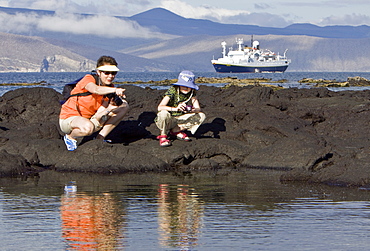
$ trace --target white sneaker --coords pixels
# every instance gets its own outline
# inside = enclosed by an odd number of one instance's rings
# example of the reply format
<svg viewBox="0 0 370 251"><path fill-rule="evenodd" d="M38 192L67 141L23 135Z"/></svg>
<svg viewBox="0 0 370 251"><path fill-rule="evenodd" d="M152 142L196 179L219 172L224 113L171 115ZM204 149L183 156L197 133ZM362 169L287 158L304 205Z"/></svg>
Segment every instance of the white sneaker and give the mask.
<svg viewBox="0 0 370 251"><path fill-rule="evenodd" d="M72 139L69 139L67 136L66 134L63 139L67 147L67 150L71 151L75 151L73 150L77 149L77 141Z"/></svg>

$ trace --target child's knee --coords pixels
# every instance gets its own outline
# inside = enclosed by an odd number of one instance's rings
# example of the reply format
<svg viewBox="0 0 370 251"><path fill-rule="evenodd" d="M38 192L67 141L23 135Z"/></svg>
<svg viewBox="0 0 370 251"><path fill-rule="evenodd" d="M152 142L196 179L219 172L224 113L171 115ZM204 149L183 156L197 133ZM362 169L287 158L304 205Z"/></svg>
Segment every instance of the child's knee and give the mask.
<svg viewBox="0 0 370 251"><path fill-rule="evenodd" d="M200 117L200 123L203 123L206 118L206 115L204 113L200 112L198 114Z"/></svg>
<svg viewBox="0 0 370 251"><path fill-rule="evenodd" d="M158 118L164 120L162 119L170 118L171 116L171 114L166 110L162 110L158 112L158 115L157 113Z"/></svg>

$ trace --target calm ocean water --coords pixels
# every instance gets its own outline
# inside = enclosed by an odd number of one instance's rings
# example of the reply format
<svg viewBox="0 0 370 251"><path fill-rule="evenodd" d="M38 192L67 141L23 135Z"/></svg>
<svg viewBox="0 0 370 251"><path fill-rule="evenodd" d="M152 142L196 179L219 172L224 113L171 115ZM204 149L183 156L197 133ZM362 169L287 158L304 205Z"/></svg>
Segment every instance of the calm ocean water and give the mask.
<svg viewBox="0 0 370 251"><path fill-rule="evenodd" d="M211 72L194 72L197 77L223 77L232 76L240 78L238 79L251 78L270 78L274 81L284 79L288 80L287 83L281 84L285 87L310 88L310 85L303 85L297 82L303 78L324 79L329 80L346 81L348 77L354 77L359 76L370 80L370 72L291 72L268 74L253 73L245 74L223 74ZM58 91L61 92L64 85L84 75L85 73L66 73L0 73L0 84L15 83L42 83L42 86L53 88ZM143 81L171 79L177 78L178 74L177 72L151 72L143 73L119 72L116 78L116 82L131 81ZM17 88L24 87L28 88L33 86L14 86L4 85L0 87L0 96L6 92ZM369 88L367 87L356 87L352 88L329 88L334 91L347 90L361 90ZM154 85L153 88L157 88Z"/></svg>
<svg viewBox="0 0 370 251"><path fill-rule="evenodd" d="M367 250L370 244L370 191L357 189L298 183L281 183L279 179L281 171L251 170L223 173L211 172L182 177L171 173L165 174L146 174L102 175L70 173L63 174L50 171L41 173L39 177L19 178L0 178L0 233L1 241L0 250L174 250ZM81 73L2 73L0 77L0 83L38 82L46 81L48 87L61 91L62 85L79 77ZM299 85L297 81L303 78L319 78L343 81L352 76L360 76L370 79L370 73L285 73L283 74L236 74L240 78L268 77L276 80L289 79L287 86L308 87ZM171 79L176 78L178 73L119 73L116 81L154 80ZM197 76L213 77L232 76L232 74L196 73ZM70 181L75 181L75 189L64 189ZM1 95L10 89L6 86L1 86Z"/></svg>

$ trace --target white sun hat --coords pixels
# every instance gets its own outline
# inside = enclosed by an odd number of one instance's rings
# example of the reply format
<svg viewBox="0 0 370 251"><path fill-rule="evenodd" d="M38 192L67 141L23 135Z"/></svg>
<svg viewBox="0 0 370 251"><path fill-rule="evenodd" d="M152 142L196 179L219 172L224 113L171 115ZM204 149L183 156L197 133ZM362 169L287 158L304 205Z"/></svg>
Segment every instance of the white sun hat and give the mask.
<svg viewBox="0 0 370 251"><path fill-rule="evenodd" d="M114 72L114 71L118 72L119 70L119 68L115 65L102 65L104 66L100 66L96 69L102 71Z"/></svg>

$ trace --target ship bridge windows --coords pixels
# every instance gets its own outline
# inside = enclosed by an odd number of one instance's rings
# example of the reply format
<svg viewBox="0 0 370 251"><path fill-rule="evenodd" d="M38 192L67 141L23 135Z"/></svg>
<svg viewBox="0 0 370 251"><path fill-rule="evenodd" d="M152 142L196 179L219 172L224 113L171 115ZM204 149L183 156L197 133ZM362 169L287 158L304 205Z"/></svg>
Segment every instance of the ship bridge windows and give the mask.
<svg viewBox="0 0 370 251"><path fill-rule="evenodd" d="M233 51L231 54L231 52L227 55L230 57L234 57L232 56L237 57L243 57L244 56L244 52Z"/></svg>

